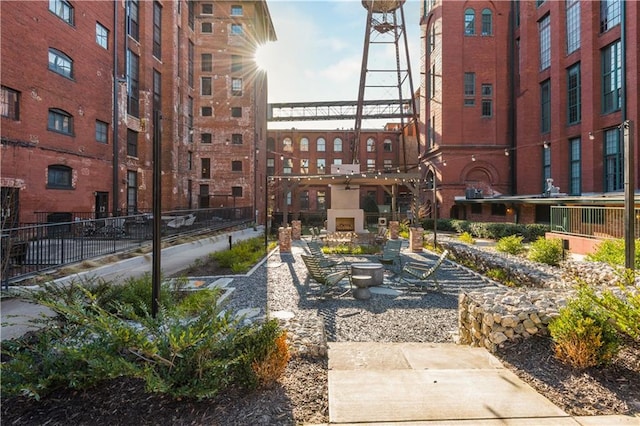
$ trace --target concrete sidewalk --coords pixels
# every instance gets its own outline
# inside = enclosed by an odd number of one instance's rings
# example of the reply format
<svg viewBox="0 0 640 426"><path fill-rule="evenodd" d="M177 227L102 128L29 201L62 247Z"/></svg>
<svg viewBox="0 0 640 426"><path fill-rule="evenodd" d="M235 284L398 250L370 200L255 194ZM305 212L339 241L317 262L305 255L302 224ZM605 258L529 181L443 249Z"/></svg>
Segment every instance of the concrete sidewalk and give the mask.
<svg viewBox="0 0 640 426"><path fill-rule="evenodd" d="M232 243L256 237L263 236L262 226L255 231L251 228L245 229L201 239L193 242L166 248L162 250L161 268L163 275L167 276L175 274L189 267L198 259L204 259L211 253L229 248L229 236ZM17 338L35 327L29 322L35 318L53 314L50 310L41 306L28 303L18 297L3 297L0 303L0 313L2 324L0 335L0 340ZM152 272L152 254L146 254L95 268L55 280L54 282L62 284L94 277L99 277L107 281L122 281L128 278L140 276ZM38 288L34 287L19 287L26 290Z"/></svg>

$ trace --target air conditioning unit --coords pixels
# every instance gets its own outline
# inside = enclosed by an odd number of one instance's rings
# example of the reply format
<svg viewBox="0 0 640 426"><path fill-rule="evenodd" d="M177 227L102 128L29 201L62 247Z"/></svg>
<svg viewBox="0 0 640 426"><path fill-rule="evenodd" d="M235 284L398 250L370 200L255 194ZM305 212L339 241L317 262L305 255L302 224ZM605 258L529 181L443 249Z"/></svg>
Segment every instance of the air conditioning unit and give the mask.
<svg viewBox="0 0 640 426"><path fill-rule="evenodd" d="M378 220L378 226L387 226L387 218L385 217L379 217Z"/></svg>

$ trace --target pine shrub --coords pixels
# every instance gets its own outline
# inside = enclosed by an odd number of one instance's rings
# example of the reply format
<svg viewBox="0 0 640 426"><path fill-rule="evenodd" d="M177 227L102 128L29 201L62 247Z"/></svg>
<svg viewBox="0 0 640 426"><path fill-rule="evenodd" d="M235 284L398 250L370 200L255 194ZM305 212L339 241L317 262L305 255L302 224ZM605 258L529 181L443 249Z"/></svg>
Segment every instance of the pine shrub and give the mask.
<svg viewBox="0 0 640 426"><path fill-rule="evenodd" d="M550 265L557 266L563 258L563 251L562 240L555 238L550 239L540 238L531 244L528 255L528 258L533 261Z"/></svg>
<svg viewBox="0 0 640 426"><path fill-rule="evenodd" d="M525 247L523 245L523 236L512 235L510 236L504 237L498 240L495 247L497 251L514 255L517 255L525 251Z"/></svg>

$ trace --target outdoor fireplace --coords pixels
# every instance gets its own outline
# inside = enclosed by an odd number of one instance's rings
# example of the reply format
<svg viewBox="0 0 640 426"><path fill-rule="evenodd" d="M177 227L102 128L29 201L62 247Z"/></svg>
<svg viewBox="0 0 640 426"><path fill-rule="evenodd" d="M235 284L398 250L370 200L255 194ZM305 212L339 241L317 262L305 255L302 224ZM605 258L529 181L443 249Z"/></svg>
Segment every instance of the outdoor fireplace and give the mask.
<svg viewBox="0 0 640 426"><path fill-rule="evenodd" d="M355 231L355 218L351 217L347 218L348 217L336 217L335 220L335 229L336 231L347 232L351 232Z"/></svg>
<svg viewBox="0 0 640 426"><path fill-rule="evenodd" d="M345 183L341 184L337 183L331 185L331 208L327 210L327 232L353 232L360 233L364 232L364 210L358 208L354 208L354 200L359 200L359 186ZM348 175L360 173L360 164L343 164L341 165L332 165L331 170L332 175L336 175L336 180L340 173Z"/></svg>

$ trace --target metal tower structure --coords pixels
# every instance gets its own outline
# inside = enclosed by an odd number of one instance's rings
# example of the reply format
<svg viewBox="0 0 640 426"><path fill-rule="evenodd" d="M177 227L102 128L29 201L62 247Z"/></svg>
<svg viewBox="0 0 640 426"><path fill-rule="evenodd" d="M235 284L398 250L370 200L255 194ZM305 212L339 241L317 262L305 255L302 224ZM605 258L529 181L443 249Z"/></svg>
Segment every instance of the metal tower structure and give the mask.
<svg viewBox="0 0 640 426"><path fill-rule="evenodd" d="M364 107L369 99L395 99L401 106L409 99L407 112L409 123L405 123L406 116L400 115L401 124L402 160L406 173L407 167L405 135L407 125L414 126L414 134L418 137L418 115L412 78L403 7L405 0L362 0L362 5L367 11L366 25L361 72L354 130L355 138L352 148L352 162L357 163L359 158L358 154ZM392 59L395 63L395 67L391 67ZM396 57L391 58L392 50ZM418 152L420 144L418 139Z"/></svg>

